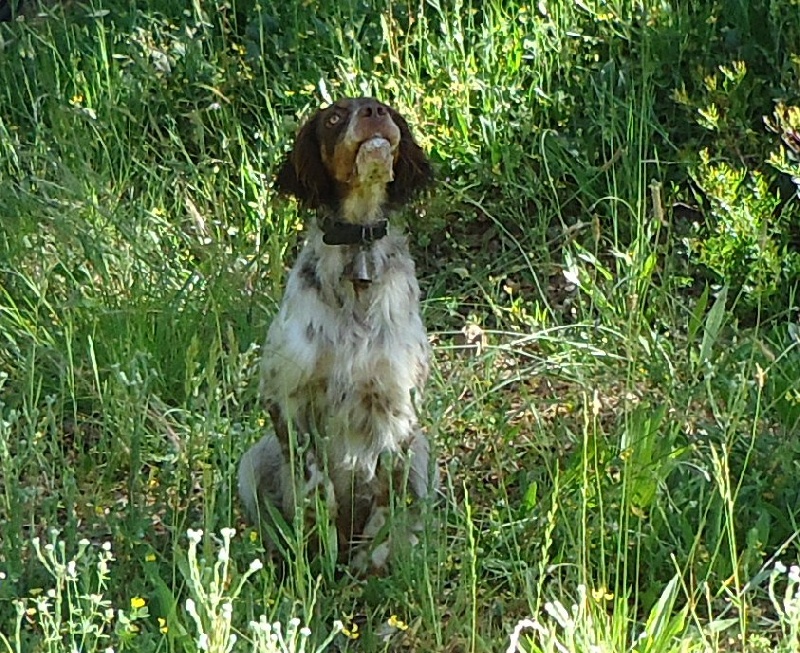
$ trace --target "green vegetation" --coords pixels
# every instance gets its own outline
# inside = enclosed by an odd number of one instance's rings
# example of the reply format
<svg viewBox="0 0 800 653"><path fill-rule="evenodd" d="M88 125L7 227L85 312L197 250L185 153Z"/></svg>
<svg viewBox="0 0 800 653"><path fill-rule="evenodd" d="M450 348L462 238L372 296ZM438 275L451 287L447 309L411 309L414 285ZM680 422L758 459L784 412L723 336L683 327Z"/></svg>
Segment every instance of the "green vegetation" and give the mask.
<svg viewBox="0 0 800 653"><path fill-rule="evenodd" d="M510 1L322 2L129 3L63 3L0 28L0 652L391 651L661 652L800 651L800 200L800 9L796 0L600 1L518 3ZM431 510L421 546L398 553L390 576L355 580L325 557L309 562L299 549L283 571L267 560L257 536L242 521L234 483L238 458L266 427L257 394L258 351L301 236L303 213L273 193L270 176L300 120L320 104L343 94L375 94L404 112L437 166L439 184L407 216L436 358L423 418L441 456L444 497ZM466 326L480 347L461 346Z"/></svg>

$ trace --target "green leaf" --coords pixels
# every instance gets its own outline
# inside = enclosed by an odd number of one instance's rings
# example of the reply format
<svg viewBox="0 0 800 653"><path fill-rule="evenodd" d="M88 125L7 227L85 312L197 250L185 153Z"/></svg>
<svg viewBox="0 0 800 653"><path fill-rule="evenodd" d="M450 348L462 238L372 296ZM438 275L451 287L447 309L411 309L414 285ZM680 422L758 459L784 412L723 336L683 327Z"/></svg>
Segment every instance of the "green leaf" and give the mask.
<svg viewBox="0 0 800 653"><path fill-rule="evenodd" d="M702 324L703 319L708 303L709 289L708 285L706 285L695 306L689 317L688 332L689 340L693 342Z"/></svg>
<svg viewBox="0 0 800 653"><path fill-rule="evenodd" d="M673 611L679 588L680 576L676 574L667 585L649 615L646 623L644 632L641 636L637 645L634 649L637 653L657 653L664 650L669 650L668 646L670 642L681 634L685 627L686 607L673 616Z"/></svg>
<svg viewBox="0 0 800 653"><path fill-rule="evenodd" d="M703 364L710 360L712 351L716 343L723 321L725 312L728 289L727 287L723 287L709 311L707 318L700 351L699 364Z"/></svg>

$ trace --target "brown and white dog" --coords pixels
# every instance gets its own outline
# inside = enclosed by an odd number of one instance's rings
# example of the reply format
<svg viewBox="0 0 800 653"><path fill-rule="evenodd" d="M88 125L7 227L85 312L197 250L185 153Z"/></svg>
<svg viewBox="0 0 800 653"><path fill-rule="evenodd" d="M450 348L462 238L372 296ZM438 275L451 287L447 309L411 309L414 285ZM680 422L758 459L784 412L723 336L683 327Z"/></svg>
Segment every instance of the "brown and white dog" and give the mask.
<svg viewBox="0 0 800 653"><path fill-rule="evenodd" d="M274 536L274 516L276 508L290 524L298 508L313 520L315 501L324 500L335 523L341 559L349 558L358 570L383 569L389 550L388 540L371 542L387 523L392 495L422 499L428 495L433 482L428 440L419 427L415 404L428 376L429 347L419 308L419 287L405 237L388 224L388 212L406 203L432 180L431 167L404 120L394 109L372 98L345 99L319 111L302 127L277 176L276 187L317 213L308 228L306 242L289 276L283 303L269 330L263 350L261 388L275 429L245 453L239 468L239 493L249 518L262 526L262 534Z"/></svg>

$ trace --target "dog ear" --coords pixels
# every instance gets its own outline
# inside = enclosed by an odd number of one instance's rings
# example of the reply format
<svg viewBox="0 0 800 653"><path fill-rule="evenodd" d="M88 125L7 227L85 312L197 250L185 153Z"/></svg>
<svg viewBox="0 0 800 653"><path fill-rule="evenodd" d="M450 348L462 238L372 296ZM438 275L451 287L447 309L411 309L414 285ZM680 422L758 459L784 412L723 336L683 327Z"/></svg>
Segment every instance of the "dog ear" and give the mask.
<svg viewBox="0 0 800 653"><path fill-rule="evenodd" d="M425 153L414 139L407 122L398 112L390 108L389 110L392 118L399 129L401 135L396 162L394 168L394 180L387 186L389 203L395 206L403 205L411 199L414 194L422 190L433 181L433 172L432 167Z"/></svg>
<svg viewBox="0 0 800 653"><path fill-rule="evenodd" d="M319 112L304 125L297 134L293 148L286 156L279 169L275 179L275 186L280 193L293 196L306 207L313 209L332 204L335 200L335 183L322 161L320 144L317 134L317 129L320 116Z"/></svg>

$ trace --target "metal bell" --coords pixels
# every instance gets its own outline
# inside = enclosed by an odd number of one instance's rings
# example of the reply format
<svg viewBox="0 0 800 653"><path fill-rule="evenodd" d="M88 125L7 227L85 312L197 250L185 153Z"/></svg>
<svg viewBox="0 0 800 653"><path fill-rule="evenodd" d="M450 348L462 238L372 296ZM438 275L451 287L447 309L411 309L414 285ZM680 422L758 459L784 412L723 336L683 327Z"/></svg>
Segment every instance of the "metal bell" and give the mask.
<svg viewBox="0 0 800 653"><path fill-rule="evenodd" d="M352 264L352 276L351 278L354 283L364 284L368 284L372 282L372 262L371 258L367 256L368 252L366 248L362 247L355 254Z"/></svg>

